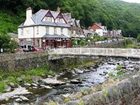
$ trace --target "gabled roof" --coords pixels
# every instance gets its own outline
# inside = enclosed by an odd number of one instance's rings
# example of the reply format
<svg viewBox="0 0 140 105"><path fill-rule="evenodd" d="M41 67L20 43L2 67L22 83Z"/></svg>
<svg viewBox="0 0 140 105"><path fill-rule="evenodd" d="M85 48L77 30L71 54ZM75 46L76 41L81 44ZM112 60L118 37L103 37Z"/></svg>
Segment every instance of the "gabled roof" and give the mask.
<svg viewBox="0 0 140 105"><path fill-rule="evenodd" d="M55 19L56 19L60 12L55 11L51 11L52 14Z"/></svg>
<svg viewBox="0 0 140 105"><path fill-rule="evenodd" d="M45 17L48 12L50 12L55 20L57 17L60 13L61 12L47 10L42 9L40 10L34 14L33 13L32 20L33 20L35 24L33 25L41 25L52 26L65 27L70 27L70 25L65 23L57 23L53 22L55 23L44 21L42 21L44 17ZM23 23L18 27L24 27L24 23Z"/></svg>
<svg viewBox="0 0 140 105"><path fill-rule="evenodd" d="M92 25L96 25L99 29L102 29L102 25L99 23L95 23Z"/></svg>
<svg viewBox="0 0 140 105"><path fill-rule="evenodd" d="M97 29L101 29L105 30L106 28L106 26L102 26L102 24L100 23L94 23L90 28L94 30L95 31Z"/></svg>

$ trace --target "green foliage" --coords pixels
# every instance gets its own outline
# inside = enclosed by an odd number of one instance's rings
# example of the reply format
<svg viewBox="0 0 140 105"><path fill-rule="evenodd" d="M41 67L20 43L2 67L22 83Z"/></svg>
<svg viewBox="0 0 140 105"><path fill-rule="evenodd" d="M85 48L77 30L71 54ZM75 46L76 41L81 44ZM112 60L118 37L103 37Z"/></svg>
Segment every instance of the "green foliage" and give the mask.
<svg viewBox="0 0 140 105"><path fill-rule="evenodd" d="M47 104L50 105L56 105L58 104L53 101L51 101Z"/></svg>
<svg viewBox="0 0 140 105"><path fill-rule="evenodd" d="M9 44L10 53L11 52L15 52L15 50L18 46L18 44L15 40L11 40Z"/></svg>
<svg viewBox="0 0 140 105"><path fill-rule="evenodd" d="M5 49L9 48L10 38L9 36L4 34L0 34L0 50L1 48Z"/></svg>
<svg viewBox="0 0 140 105"><path fill-rule="evenodd" d="M3 49L5 53L6 52L14 52L15 48L19 47L18 46L17 42L16 42L13 40L11 40L10 36L6 34L0 34L0 49Z"/></svg>
<svg viewBox="0 0 140 105"><path fill-rule="evenodd" d="M140 47L140 46L137 42L136 44L136 39L124 39L123 44L124 48L134 48L139 49Z"/></svg>
<svg viewBox="0 0 140 105"><path fill-rule="evenodd" d="M84 38L85 39L73 39L72 41L72 45L75 46L85 46L93 42L101 41L106 40L107 40L107 38L102 36L96 35L92 35L92 36Z"/></svg>
<svg viewBox="0 0 140 105"><path fill-rule="evenodd" d="M21 71L10 72L9 70L9 72L5 72L1 70L0 71L0 82L1 80L0 85L0 92L3 92L6 85L10 83L19 84L20 84L20 81L18 80L21 80L25 82L31 82L33 77L39 76L54 75L54 72L48 69L48 66L45 66L45 67L28 70L24 71L19 70Z"/></svg>
<svg viewBox="0 0 140 105"><path fill-rule="evenodd" d="M123 65L118 65L116 69L117 70L113 70L115 71L109 73L109 77L114 78L112 79L117 79L122 76L124 75L125 71L122 66Z"/></svg>
<svg viewBox="0 0 140 105"><path fill-rule="evenodd" d="M81 98L78 104L79 105L85 105L83 100Z"/></svg>
<svg viewBox="0 0 140 105"><path fill-rule="evenodd" d="M64 103L66 103L70 101L70 99L71 98L67 97L64 99Z"/></svg>
<svg viewBox="0 0 140 105"><path fill-rule="evenodd" d="M105 88L101 91L103 91L103 95L106 97L110 96L109 95L109 93L107 89Z"/></svg>
<svg viewBox="0 0 140 105"><path fill-rule="evenodd" d="M100 22L107 26L109 30L110 29L122 29L125 36L130 36L137 37L137 34L140 33L140 26L139 28L140 20L140 14L139 9L140 11L140 5L138 4L134 4L126 3L120 0L73 0L26 0L0 0L0 5L1 3L0 10L0 32L12 32L17 30L17 26L21 24L25 19L25 12L26 8L32 6L34 12L42 8L47 9L56 10L58 6L60 7L62 12L71 12L73 17L77 18L75 19L80 19L81 21L82 26L88 27L90 25L94 22ZM81 42L82 44L83 46L83 42Z"/></svg>
<svg viewBox="0 0 140 105"><path fill-rule="evenodd" d="M0 93L4 90L6 85L4 84L6 83L2 82L0 84Z"/></svg>
<svg viewBox="0 0 140 105"><path fill-rule="evenodd" d="M137 39L138 42L140 42L140 34L138 34Z"/></svg>

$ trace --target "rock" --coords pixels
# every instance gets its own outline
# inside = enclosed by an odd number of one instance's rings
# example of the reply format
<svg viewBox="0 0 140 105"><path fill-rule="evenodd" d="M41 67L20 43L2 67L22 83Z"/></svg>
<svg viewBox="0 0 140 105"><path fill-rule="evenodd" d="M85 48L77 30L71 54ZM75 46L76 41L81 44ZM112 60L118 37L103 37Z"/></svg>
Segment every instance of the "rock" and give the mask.
<svg viewBox="0 0 140 105"><path fill-rule="evenodd" d="M29 101L29 99L28 98L24 96L20 96L19 98L23 101Z"/></svg>
<svg viewBox="0 0 140 105"><path fill-rule="evenodd" d="M34 76L33 78L32 76L32 79L35 83L39 81L39 80L42 78L38 76Z"/></svg>
<svg viewBox="0 0 140 105"><path fill-rule="evenodd" d="M50 89L52 89L52 87L44 85L39 85L43 88Z"/></svg>
<svg viewBox="0 0 140 105"><path fill-rule="evenodd" d="M43 83L43 84L52 85L62 85L66 83L64 82L63 82L54 78L46 78L48 79L43 79L39 81Z"/></svg>
<svg viewBox="0 0 140 105"><path fill-rule="evenodd" d="M12 98L13 97L19 95L25 95L30 94L32 93L27 90L25 89L27 88L19 87L14 90L14 91L0 94L0 101L1 101Z"/></svg>
<svg viewBox="0 0 140 105"><path fill-rule="evenodd" d="M74 79L70 81L72 84L78 84L83 82L80 80Z"/></svg>
<svg viewBox="0 0 140 105"><path fill-rule="evenodd" d="M77 69L75 69L75 72L79 74L82 74L84 71Z"/></svg>
<svg viewBox="0 0 140 105"><path fill-rule="evenodd" d="M107 75L108 73L109 72L103 71L104 75Z"/></svg>
<svg viewBox="0 0 140 105"><path fill-rule="evenodd" d="M89 69L91 70L88 69L83 70L86 72L90 72L92 70L94 69Z"/></svg>
<svg viewBox="0 0 140 105"><path fill-rule="evenodd" d="M99 75L103 76L103 74L101 72Z"/></svg>
<svg viewBox="0 0 140 105"><path fill-rule="evenodd" d="M76 73L73 69L71 72L74 76Z"/></svg>
<svg viewBox="0 0 140 105"><path fill-rule="evenodd" d="M46 77L51 78L54 76L49 75Z"/></svg>
<svg viewBox="0 0 140 105"><path fill-rule="evenodd" d="M17 95L16 95L12 97L12 99L16 99L20 97Z"/></svg>
<svg viewBox="0 0 140 105"><path fill-rule="evenodd" d="M65 98L66 98L70 96L71 95L67 93L68 94L61 95Z"/></svg>
<svg viewBox="0 0 140 105"><path fill-rule="evenodd" d="M22 102L22 99L20 98L15 99L16 102Z"/></svg>
<svg viewBox="0 0 140 105"><path fill-rule="evenodd" d="M11 86L6 86L5 90L6 92L10 92L12 90Z"/></svg>
<svg viewBox="0 0 140 105"><path fill-rule="evenodd" d="M64 78L64 80L68 80L68 78Z"/></svg>
<svg viewBox="0 0 140 105"><path fill-rule="evenodd" d="M39 88L34 86L31 88L35 89Z"/></svg>
<svg viewBox="0 0 140 105"><path fill-rule="evenodd" d="M26 87L30 87L32 85L28 83L24 83L25 88Z"/></svg>
<svg viewBox="0 0 140 105"><path fill-rule="evenodd" d="M79 105L79 102L77 101L72 101L65 104L66 105Z"/></svg>
<svg viewBox="0 0 140 105"><path fill-rule="evenodd" d="M35 83L30 84L35 87L39 86Z"/></svg>
<svg viewBox="0 0 140 105"><path fill-rule="evenodd" d="M11 82L10 81L9 85L11 88L15 88L15 84Z"/></svg>

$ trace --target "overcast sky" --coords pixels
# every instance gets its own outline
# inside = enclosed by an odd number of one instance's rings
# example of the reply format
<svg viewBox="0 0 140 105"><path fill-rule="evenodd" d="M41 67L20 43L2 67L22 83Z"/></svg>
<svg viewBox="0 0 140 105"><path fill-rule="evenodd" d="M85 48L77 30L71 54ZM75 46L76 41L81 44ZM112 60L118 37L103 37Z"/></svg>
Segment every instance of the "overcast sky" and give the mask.
<svg viewBox="0 0 140 105"><path fill-rule="evenodd" d="M124 1L132 3L140 3L140 0L122 0Z"/></svg>

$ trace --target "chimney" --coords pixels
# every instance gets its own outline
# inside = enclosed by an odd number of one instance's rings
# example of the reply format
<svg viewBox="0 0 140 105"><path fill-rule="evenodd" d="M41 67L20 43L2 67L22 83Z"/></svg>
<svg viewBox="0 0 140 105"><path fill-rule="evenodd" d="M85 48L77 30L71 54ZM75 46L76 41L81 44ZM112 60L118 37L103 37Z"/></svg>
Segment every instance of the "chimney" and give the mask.
<svg viewBox="0 0 140 105"><path fill-rule="evenodd" d="M102 26L102 23L96 23L100 26Z"/></svg>
<svg viewBox="0 0 140 105"><path fill-rule="evenodd" d="M30 7L26 9L26 19L28 19L32 17L32 8Z"/></svg>
<svg viewBox="0 0 140 105"><path fill-rule="evenodd" d="M61 8L59 7L57 7L57 12L61 12Z"/></svg>

